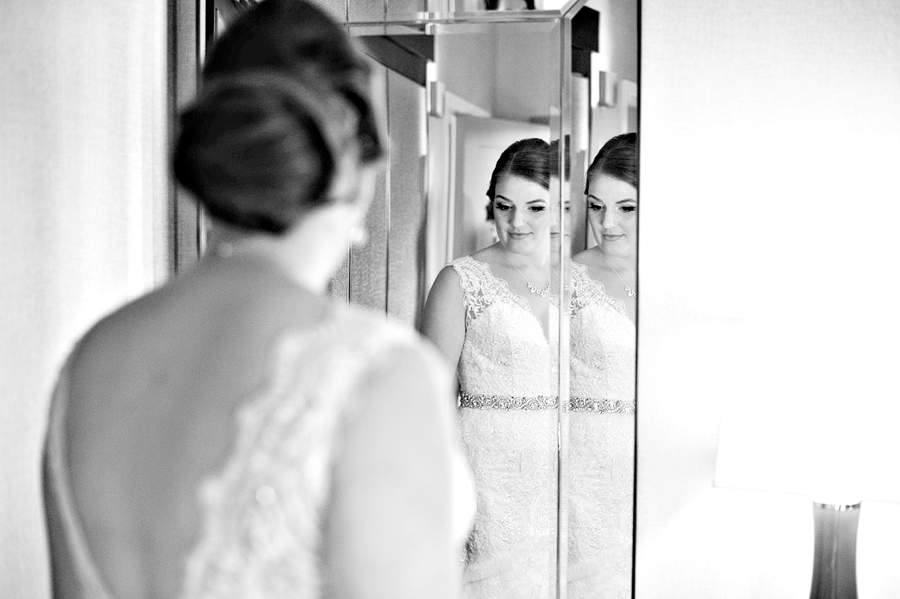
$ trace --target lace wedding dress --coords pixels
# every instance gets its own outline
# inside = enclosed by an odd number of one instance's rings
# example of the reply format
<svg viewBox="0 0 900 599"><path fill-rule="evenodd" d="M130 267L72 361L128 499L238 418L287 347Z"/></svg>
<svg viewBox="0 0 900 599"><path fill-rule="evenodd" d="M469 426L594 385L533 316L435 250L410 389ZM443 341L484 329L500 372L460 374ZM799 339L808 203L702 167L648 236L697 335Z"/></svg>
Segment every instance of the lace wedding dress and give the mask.
<svg viewBox="0 0 900 599"><path fill-rule="evenodd" d="M202 516L199 539L186 558L182 599L216 598L269 599L276 597L322 597L320 559L323 513L329 498L332 464L341 441L342 425L359 403L351 391L364 373L377 368L392 347L413 345L423 351L413 333L356 310L340 308L323 323L311 330L283 332L271 359L266 384L244 403L236 415L236 436L232 452L221 470L212 474L198 487L198 503ZM64 367L54 396L45 456L46 488L54 568L64 568L72 596L94 599L112 599L92 559L73 501L66 462L65 421L69 367ZM455 485L458 493L460 544L469 530L471 519L471 484L462 455L458 454Z"/></svg>
<svg viewBox="0 0 900 599"><path fill-rule="evenodd" d="M460 421L464 447L476 481L477 507L474 526L467 548L464 597L472 599L544 599L555 597L557 486L557 335L553 326L558 323L558 306L550 305L549 340L525 298L511 292L505 280L495 277L487 264L466 256L450 264L459 275L465 309L465 337L458 368L460 388Z"/></svg>
<svg viewBox="0 0 900 599"><path fill-rule="evenodd" d="M572 263L571 335L569 441L570 458L568 595L569 599L623 599L631 597L635 420L635 325L627 316L622 302L607 295L602 284L592 279L584 265Z"/></svg>

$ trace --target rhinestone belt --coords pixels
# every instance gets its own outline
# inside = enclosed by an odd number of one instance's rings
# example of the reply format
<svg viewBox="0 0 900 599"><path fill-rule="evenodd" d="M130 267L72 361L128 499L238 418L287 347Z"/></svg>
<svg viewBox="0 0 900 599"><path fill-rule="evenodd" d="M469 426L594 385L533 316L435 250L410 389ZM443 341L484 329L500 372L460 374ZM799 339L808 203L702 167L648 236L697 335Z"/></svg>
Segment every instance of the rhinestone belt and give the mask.
<svg viewBox="0 0 900 599"><path fill-rule="evenodd" d="M577 412L582 412L626 414L635 414L635 401L615 400L600 398L571 397L569 403L570 411Z"/></svg>
<svg viewBox="0 0 900 599"><path fill-rule="evenodd" d="M558 397L545 395L531 396L515 396L471 394L465 392L460 394L460 407L472 409L532 410L539 410L556 409L558 405ZM575 412L635 414L635 402L631 401L614 400L599 398L592 398L572 397L569 403L569 410Z"/></svg>
<svg viewBox="0 0 900 599"><path fill-rule="evenodd" d="M488 395L460 393L460 406L464 408L479 409L529 410L538 410L553 409L558 406L558 397L545 395L533 396L520 396Z"/></svg>

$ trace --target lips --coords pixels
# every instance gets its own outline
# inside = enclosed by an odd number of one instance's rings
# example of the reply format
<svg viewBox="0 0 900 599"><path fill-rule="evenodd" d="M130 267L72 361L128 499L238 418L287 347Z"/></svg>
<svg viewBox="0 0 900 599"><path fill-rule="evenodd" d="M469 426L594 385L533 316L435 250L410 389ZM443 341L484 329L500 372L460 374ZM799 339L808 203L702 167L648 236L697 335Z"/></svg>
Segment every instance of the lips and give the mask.
<svg viewBox="0 0 900 599"><path fill-rule="evenodd" d="M603 234L602 236L605 241L614 242L624 237L624 234L613 235L609 234Z"/></svg>
<svg viewBox="0 0 900 599"><path fill-rule="evenodd" d="M529 233L524 233L510 232L508 233L511 239L523 239L529 236L531 234Z"/></svg>

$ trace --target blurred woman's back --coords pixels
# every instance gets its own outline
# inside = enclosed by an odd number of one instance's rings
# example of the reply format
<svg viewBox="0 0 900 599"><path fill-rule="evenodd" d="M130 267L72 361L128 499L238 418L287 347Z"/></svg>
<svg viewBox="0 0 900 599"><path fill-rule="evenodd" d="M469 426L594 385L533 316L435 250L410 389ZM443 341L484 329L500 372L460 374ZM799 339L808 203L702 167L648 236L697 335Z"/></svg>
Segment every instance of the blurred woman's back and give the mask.
<svg viewBox="0 0 900 599"><path fill-rule="evenodd" d="M322 294L365 215L381 146L369 99L367 67L336 24L306 2L267 0L230 28L212 54L200 98L184 115L175 161L177 175L211 213L235 229L235 240L221 245L192 270L103 320L81 340L61 373L52 408L45 463L45 484L55 592L58 597L454 597L459 586L458 553L467 529L468 479L453 439L450 373L414 334L375 315L327 301Z"/></svg>

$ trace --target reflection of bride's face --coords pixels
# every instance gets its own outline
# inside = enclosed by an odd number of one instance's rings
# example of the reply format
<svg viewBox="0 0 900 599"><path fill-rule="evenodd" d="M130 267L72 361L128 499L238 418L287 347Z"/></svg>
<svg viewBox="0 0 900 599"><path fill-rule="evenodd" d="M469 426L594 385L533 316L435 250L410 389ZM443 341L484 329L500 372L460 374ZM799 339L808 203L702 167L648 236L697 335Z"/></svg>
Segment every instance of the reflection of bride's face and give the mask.
<svg viewBox="0 0 900 599"><path fill-rule="evenodd" d="M494 220L499 240L503 247L512 252L522 254L530 254L539 248L545 247L548 243L551 218L549 209L550 191L539 184L524 178L513 175L501 177L496 184L493 205Z"/></svg>
<svg viewBox="0 0 900 599"><path fill-rule="evenodd" d="M588 217L595 239L605 254L623 257L634 256L637 245L637 189L623 180L601 174L591 180L588 191L587 204Z"/></svg>

